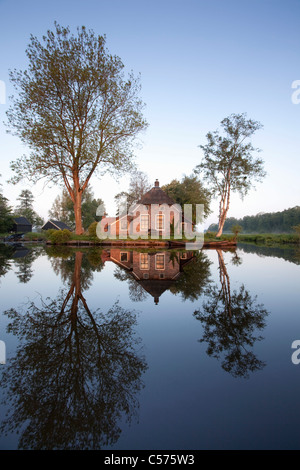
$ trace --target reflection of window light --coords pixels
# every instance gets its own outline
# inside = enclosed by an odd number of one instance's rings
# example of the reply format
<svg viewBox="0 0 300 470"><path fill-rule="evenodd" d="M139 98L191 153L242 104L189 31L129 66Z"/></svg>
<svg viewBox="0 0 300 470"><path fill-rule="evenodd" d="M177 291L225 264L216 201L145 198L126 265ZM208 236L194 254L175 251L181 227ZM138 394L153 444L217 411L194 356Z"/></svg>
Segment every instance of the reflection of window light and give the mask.
<svg viewBox="0 0 300 470"><path fill-rule="evenodd" d="M5 364L6 362L6 346L4 341L0 340L0 364Z"/></svg>
<svg viewBox="0 0 300 470"><path fill-rule="evenodd" d="M165 266L165 255L163 254L156 254L155 261L155 268L158 270L164 270Z"/></svg>
<svg viewBox="0 0 300 470"><path fill-rule="evenodd" d="M157 214L156 217L156 229L159 230L164 230L164 214Z"/></svg>
<svg viewBox="0 0 300 470"><path fill-rule="evenodd" d="M140 219L140 229L143 230L148 230L149 224L149 215L147 214L141 214Z"/></svg>
<svg viewBox="0 0 300 470"><path fill-rule="evenodd" d="M120 261L123 262L127 262L128 260L128 252L121 252L120 255Z"/></svg>
<svg viewBox="0 0 300 470"><path fill-rule="evenodd" d="M140 253L140 269L149 269L149 257L148 253Z"/></svg>

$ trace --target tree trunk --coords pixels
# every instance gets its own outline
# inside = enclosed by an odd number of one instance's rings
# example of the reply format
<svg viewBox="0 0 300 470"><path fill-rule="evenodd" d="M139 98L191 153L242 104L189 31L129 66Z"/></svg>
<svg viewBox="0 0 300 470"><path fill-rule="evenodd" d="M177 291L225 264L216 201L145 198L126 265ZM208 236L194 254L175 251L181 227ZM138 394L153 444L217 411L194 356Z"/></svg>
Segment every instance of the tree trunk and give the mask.
<svg viewBox="0 0 300 470"><path fill-rule="evenodd" d="M220 203L219 222L218 231L216 235L216 237L220 237L222 235L223 229L227 215L229 209L230 197L231 184L230 183L230 177L231 171L229 170L227 175L227 179L223 194L222 195Z"/></svg>
<svg viewBox="0 0 300 470"><path fill-rule="evenodd" d="M216 237L220 237L222 235L223 229L225 222L227 214L227 210L225 208L220 215L218 229L218 233L217 231Z"/></svg>
<svg viewBox="0 0 300 470"><path fill-rule="evenodd" d="M228 315L231 316L231 295L230 284L230 280L224 260L222 250L217 250L219 262L220 278L220 279L222 290L224 296L224 300L225 310Z"/></svg>
<svg viewBox="0 0 300 470"><path fill-rule="evenodd" d="M81 269L83 254L82 252L76 252L75 259L75 263L73 279L74 291L74 295L72 303L71 311L72 315L72 323L74 320L76 324L77 320L77 315L79 299L82 297L81 288Z"/></svg>
<svg viewBox="0 0 300 470"><path fill-rule="evenodd" d="M84 231L82 224L82 190L79 185L79 181L74 181L74 198L73 202L74 206L75 224L75 232L77 235L81 235Z"/></svg>

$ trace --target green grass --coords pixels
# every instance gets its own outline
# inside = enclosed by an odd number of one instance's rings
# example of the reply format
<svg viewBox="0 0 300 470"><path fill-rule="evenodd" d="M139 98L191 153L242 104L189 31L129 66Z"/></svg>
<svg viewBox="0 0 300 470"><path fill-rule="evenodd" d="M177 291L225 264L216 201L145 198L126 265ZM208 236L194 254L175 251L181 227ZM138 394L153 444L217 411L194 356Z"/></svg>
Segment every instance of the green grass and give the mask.
<svg viewBox="0 0 300 470"><path fill-rule="evenodd" d="M237 242L244 242L270 246L284 245L285 244L296 245L300 243L299 235L295 234L289 234L285 233L281 234L274 234L270 233L262 234L244 234L240 233L237 238ZM235 236L228 234L223 234L220 238L216 238L214 233L205 233L205 241L226 240L232 240Z"/></svg>
<svg viewBox="0 0 300 470"><path fill-rule="evenodd" d="M264 234L244 234L240 233L237 238L237 242L244 242L267 246L290 245L300 245L300 238L298 234L289 234L285 233L281 234L272 234L268 233ZM51 231L39 233L33 232L26 233L24 239L26 241L45 241L50 239ZM88 241L93 242L100 245L101 241L97 236L92 236L86 232L80 236L72 232L70 238L71 241ZM204 241L234 240L234 234L223 234L220 238L216 238L214 232L209 232L204 235ZM0 234L0 240L11 234L7 233ZM122 241L136 241L129 237L126 239L119 239ZM141 238L136 240L144 241L147 239ZM183 236L181 241L187 241ZM161 241L167 241L164 239L157 239ZM170 237L171 241L174 237ZM118 239L112 239L112 241L117 240Z"/></svg>
<svg viewBox="0 0 300 470"><path fill-rule="evenodd" d="M296 234L250 234L249 235L245 234L240 234L238 237L238 241L245 242L249 242L259 244L271 245L294 244L296 245L299 244L300 240L299 236Z"/></svg>

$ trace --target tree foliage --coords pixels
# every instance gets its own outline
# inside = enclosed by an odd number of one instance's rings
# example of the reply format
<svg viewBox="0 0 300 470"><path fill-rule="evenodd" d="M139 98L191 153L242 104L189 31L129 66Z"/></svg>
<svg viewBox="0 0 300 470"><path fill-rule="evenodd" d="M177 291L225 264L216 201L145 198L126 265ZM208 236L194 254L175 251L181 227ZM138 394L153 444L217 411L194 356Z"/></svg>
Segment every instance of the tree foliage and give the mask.
<svg viewBox="0 0 300 470"><path fill-rule="evenodd" d="M293 233L293 227L300 224L300 206L297 206L281 211L270 213L261 213L251 216L244 216L243 218L239 219L232 217L226 219L223 228L224 232L230 232L233 225L239 225L242 227L243 233ZM218 228L218 224L211 224L208 229L210 231L216 231Z"/></svg>
<svg viewBox="0 0 300 470"><path fill-rule="evenodd" d="M13 227L13 218L11 208L8 203L8 199L6 198L0 193L0 233L5 233L11 231Z"/></svg>
<svg viewBox="0 0 300 470"><path fill-rule="evenodd" d="M23 189L17 199L19 203L14 210L15 215L18 216L26 217L31 224L35 226L39 226L43 225L43 220L36 212L33 207L34 197L31 191L27 189Z"/></svg>
<svg viewBox="0 0 300 470"><path fill-rule="evenodd" d="M105 171L121 172L129 170L132 166L134 142L138 133L148 126L142 115L143 104L139 98L140 80L131 73L125 79L123 70L124 66L120 58L109 53L105 46L106 38L82 27L77 29L77 35L71 34L70 30L55 23L55 32L48 31L42 42L32 35L26 52L29 62L28 69L24 71L10 71L10 78L18 93L7 113L9 127L31 150L30 155L25 155L10 164L15 173L14 182L26 176L32 181L43 178L55 184L62 183L67 189L74 206L77 233L82 233L81 208L82 195L93 175L100 170L102 175Z"/></svg>
<svg viewBox="0 0 300 470"><path fill-rule="evenodd" d="M181 180L173 179L169 184L162 186L162 189L178 204L184 209L184 204L193 204L193 220L195 223L196 210L195 212L196 204L204 204L204 217L207 217L210 213L210 205L211 197L210 193L203 185L195 175L187 176L185 175Z"/></svg>
<svg viewBox="0 0 300 470"><path fill-rule="evenodd" d="M63 189L61 193L55 199L49 212L49 216L54 219L61 221L65 223L70 227L74 227L75 223L75 217L74 206L70 197L66 189ZM100 219L96 214L97 209L100 205L104 206L104 201L100 198L95 198L92 190L88 187L83 194L82 201L82 224L84 229L87 230L90 225L94 222Z"/></svg>
<svg viewBox="0 0 300 470"><path fill-rule="evenodd" d="M204 180L208 181L213 194L219 198L219 223L217 236L219 237L222 233L224 224L229 210L231 192L235 192L239 193L241 197L245 196L253 185L253 181L260 181L265 175L263 168L263 161L258 158L253 158L252 154L260 150L255 148L249 140L256 131L263 127L260 123L251 119L246 119L246 113L243 114L233 114L221 121L221 126L223 130L223 135L217 130L206 135L207 139L207 144L198 146L203 150L204 155L202 162L195 167L195 172L203 175Z"/></svg>
<svg viewBox="0 0 300 470"><path fill-rule="evenodd" d="M9 205L8 200L7 198L3 196L1 189L1 183L0 186L0 233L4 233L8 232L12 230L14 221L13 222L12 210L10 206Z"/></svg>
<svg viewBox="0 0 300 470"><path fill-rule="evenodd" d="M151 189L151 185L149 181L148 176L143 172L139 170L136 170L131 174L128 191L123 191L117 194L114 198L117 206L117 215L124 214L128 211L132 205L136 203L141 199L143 195Z"/></svg>

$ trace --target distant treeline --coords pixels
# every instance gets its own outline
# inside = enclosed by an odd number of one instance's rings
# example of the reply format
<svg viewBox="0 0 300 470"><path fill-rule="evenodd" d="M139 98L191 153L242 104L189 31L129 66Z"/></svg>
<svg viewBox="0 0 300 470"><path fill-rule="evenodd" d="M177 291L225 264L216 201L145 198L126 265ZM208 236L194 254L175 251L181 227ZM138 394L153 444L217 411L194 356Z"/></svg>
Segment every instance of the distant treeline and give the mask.
<svg viewBox="0 0 300 470"><path fill-rule="evenodd" d="M267 213L260 213L254 216L246 216L241 219L237 219L233 217L228 218L225 222L223 232L231 232L231 227L235 225L239 225L243 228L243 233L289 233L293 232L293 227L300 224L300 206L295 206L297 207L287 209L281 212ZM218 224L211 224L208 229L208 231L216 232L218 228Z"/></svg>

